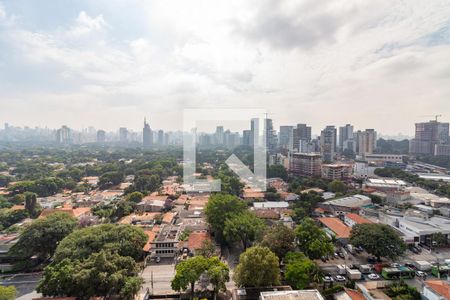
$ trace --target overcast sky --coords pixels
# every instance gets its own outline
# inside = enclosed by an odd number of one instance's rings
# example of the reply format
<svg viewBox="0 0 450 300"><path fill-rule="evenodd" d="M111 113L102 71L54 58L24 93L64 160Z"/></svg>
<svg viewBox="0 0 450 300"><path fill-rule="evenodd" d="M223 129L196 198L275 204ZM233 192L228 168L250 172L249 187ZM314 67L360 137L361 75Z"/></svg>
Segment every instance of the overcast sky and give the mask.
<svg viewBox="0 0 450 300"><path fill-rule="evenodd" d="M312 124L315 134L328 124L339 126L351 121L357 128L373 128L385 134L413 134L414 122L432 119L427 115L444 114L442 120L450 121L450 1L344 0L329 1L233 0L222 1L206 0L117 1L109 0L84 1L48 0L0 0L0 121L18 125L58 127L65 124L77 129L90 125L110 131L122 126L141 130L143 118L147 117L152 128L181 129L181 113L184 108L227 107L263 108L270 112L276 126L303 123Z"/></svg>

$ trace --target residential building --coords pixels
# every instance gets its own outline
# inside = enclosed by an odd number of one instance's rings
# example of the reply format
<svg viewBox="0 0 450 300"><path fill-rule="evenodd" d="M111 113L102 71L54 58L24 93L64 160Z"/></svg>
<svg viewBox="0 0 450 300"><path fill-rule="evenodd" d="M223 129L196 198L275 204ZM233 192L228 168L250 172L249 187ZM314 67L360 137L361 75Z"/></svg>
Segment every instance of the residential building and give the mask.
<svg viewBox="0 0 450 300"><path fill-rule="evenodd" d="M357 194L357 195L348 196L323 202L317 205L322 208L326 211L332 212L338 214L340 214L344 212L348 212L357 211L363 207L372 204L371 198L364 195Z"/></svg>
<svg viewBox="0 0 450 300"><path fill-rule="evenodd" d="M253 141L253 132L250 130L244 130L243 132L243 136L242 145L249 146L253 144L252 139Z"/></svg>
<svg viewBox="0 0 450 300"><path fill-rule="evenodd" d="M65 125L63 126L57 130L56 134L57 142L60 144L70 144L72 141L72 132L70 128Z"/></svg>
<svg viewBox="0 0 450 300"><path fill-rule="evenodd" d="M356 154L364 158L366 154L373 154L374 150L376 147L377 134L375 130L373 129L367 129L364 131L357 131L356 134Z"/></svg>
<svg viewBox="0 0 450 300"><path fill-rule="evenodd" d="M436 146L449 143L449 123L441 123L436 120L432 121L420 123L415 123L415 138L410 141L410 154L422 154L435 155ZM439 152L443 151L438 146Z"/></svg>
<svg viewBox="0 0 450 300"><path fill-rule="evenodd" d="M351 228L346 225L339 219L335 217L320 217L322 218L318 218L318 220L325 228L325 230L330 237L334 237L338 239L340 241L345 243L350 238Z"/></svg>
<svg viewBox="0 0 450 300"><path fill-rule="evenodd" d="M161 257L175 257L177 252L179 248L178 246L179 242L179 236L182 231L180 226L176 225L163 225L159 233L153 241L151 246L152 252L152 256Z"/></svg>
<svg viewBox="0 0 450 300"><path fill-rule="evenodd" d="M344 216L344 222L347 226L352 227L355 225L360 224L369 224L373 223L373 222L357 214L353 213L346 213Z"/></svg>
<svg viewBox="0 0 450 300"><path fill-rule="evenodd" d="M353 165L351 164L323 164L321 167L321 174L322 178L330 180L340 180L345 181L350 180L353 174Z"/></svg>
<svg viewBox="0 0 450 300"><path fill-rule="evenodd" d="M322 156L318 153L292 153L291 156L289 168L289 171L295 175L300 176L317 177L321 177L321 172Z"/></svg>
<svg viewBox="0 0 450 300"><path fill-rule="evenodd" d="M275 153L278 142L277 141L277 136L275 131L273 127L273 123L272 119L265 118L265 124L264 131L266 143L266 148L269 153Z"/></svg>
<svg viewBox="0 0 450 300"><path fill-rule="evenodd" d="M428 280L424 282L422 293L424 299L429 300L450 300L450 286L448 282L449 281L439 280Z"/></svg>
<svg viewBox="0 0 450 300"><path fill-rule="evenodd" d="M164 139L165 135L163 130L160 129L158 132L157 140L159 145L164 145Z"/></svg>
<svg viewBox="0 0 450 300"><path fill-rule="evenodd" d="M324 162L333 162L335 158L336 151L336 147L337 135L335 126L328 126L323 130L321 131L320 142L320 146L322 157Z"/></svg>

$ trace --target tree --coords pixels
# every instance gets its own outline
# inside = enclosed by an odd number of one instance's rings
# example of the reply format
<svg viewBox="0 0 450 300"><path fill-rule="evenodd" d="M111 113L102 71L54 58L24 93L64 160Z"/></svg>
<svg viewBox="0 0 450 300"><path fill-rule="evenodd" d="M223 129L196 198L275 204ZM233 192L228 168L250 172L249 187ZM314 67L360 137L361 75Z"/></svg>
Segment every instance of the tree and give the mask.
<svg viewBox="0 0 450 300"><path fill-rule="evenodd" d="M285 262L286 264L285 277L288 283L295 289L304 289L310 286L311 282L316 281L320 281L321 275L320 269L318 267L313 261L309 259L302 253L296 252L290 252L286 255Z"/></svg>
<svg viewBox="0 0 450 300"><path fill-rule="evenodd" d="M350 243L356 246L362 246L367 252L372 254L380 260L381 257L387 257L391 259L394 259L402 254L406 249L406 245L397 232L388 225L382 224L357 224L352 227L350 239Z"/></svg>
<svg viewBox="0 0 450 300"><path fill-rule="evenodd" d="M230 218L225 221L223 232L225 238L229 243L236 242L241 242L244 250L253 242L260 237L263 231L265 226L261 219L260 219L253 214L249 212L242 212L244 213L237 214Z"/></svg>
<svg viewBox="0 0 450 300"><path fill-rule="evenodd" d="M98 186L102 189L108 188L108 187L120 184L123 180L123 173L121 172L111 171L113 172L107 172L100 176L98 183Z"/></svg>
<svg viewBox="0 0 450 300"><path fill-rule="evenodd" d="M25 200L25 208L28 212L30 216L34 216L36 215L37 199L37 193L27 192L25 194L24 192Z"/></svg>
<svg viewBox="0 0 450 300"><path fill-rule="evenodd" d="M204 257L208 258L213 257L216 252L216 245L209 239L203 240L201 248L196 250L196 254Z"/></svg>
<svg viewBox="0 0 450 300"><path fill-rule="evenodd" d="M140 192L132 192L126 196L126 200L129 201L136 203L137 203L141 202L144 197L144 195Z"/></svg>
<svg viewBox="0 0 450 300"><path fill-rule="evenodd" d="M37 288L38 292L42 293L46 296L74 296L80 299L88 299L92 297L98 297L115 296L119 299L133 299L141 287L142 281L138 274L139 268L136 262L131 257L125 256L121 256L115 252L103 251L94 253L84 260L71 260L67 258L59 262L53 263L45 268L43 279Z"/></svg>
<svg viewBox="0 0 450 300"><path fill-rule="evenodd" d="M201 275L204 271L208 269L208 259L202 256L195 256L179 263L176 267L176 273L171 283L172 289L177 291L186 290L190 285L191 291L191 296L195 295L194 294L195 283L198 281Z"/></svg>
<svg viewBox="0 0 450 300"><path fill-rule="evenodd" d="M329 190L334 193L340 193L345 194L347 191L347 185L341 181L339 180L333 180L328 186L328 190Z"/></svg>
<svg viewBox="0 0 450 300"><path fill-rule="evenodd" d="M211 226L212 230L220 236L222 236L225 223L226 220L233 216L241 213L246 211L247 207L246 203L237 197L235 196L223 194L213 194L210 198L205 208L206 219Z"/></svg>
<svg viewBox="0 0 450 300"><path fill-rule="evenodd" d="M214 257L209 260L210 267L207 271L207 276L209 280L213 287L214 293L214 299L216 299L216 295L221 291L226 291L226 284L230 279L228 266L224 263L220 261L217 257Z"/></svg>
<svg viewBox="0 0 450 300"><path fill-rule="evenodd" d="M446 246L448 242L446 236L440 232L438 232L433 234L432 235L432 242L433 246L440 247Z"/></svg>
<svg viewBox="0 0 450 300"><path fill-rule="evenodd" d="M1 286L0 284L0 300L12 300L16 299L17 291L15 287L13 286Z"/></svg>
<svg viewBox="0 0 450 300"><path fill-rule="evenodd" d="M99 252L102 250L113 250L122 256L129 256L136 260L142 258L142 249L148 239L143 230L137 227L128 225L102 224L77 230L68 235L61 241L56 250L54 257L54 261L61 261L65 258L69 258L72 260L79 260L84 259L93 253ZM72 250L77 248L77 251Z"/></svg>
<svg viewBox="0 0 450 300"><path fill-rule="evenodd" d="M415 287L407 285L405 282L401 281L399 282L395 282L387 289L386 294L394 300L418 300L422 299L421 294L419 293Z"/></svg>
<svg viewBox="0 0 450 300"><path fill-rule="evenodd" d="M305 218L302 223L298 225L295 231L297 239L297 244L301 252L302 252L311 259L317 259L323 256L333 252L334 248L332 243L324 231L315 224L313 220L309 218Z"/></svg>
<svg viewBox="0 0 450 300"><path fill-rule="evenodd" d="M272 165L267 168L267 177L270 178L274 178L278 177L284 180L286 180L288 179L288 175L287 171L285 167L281 165Z"/></svg>
<svg viewBox="0 0 450 300"><path fill-rule="evenodd" d="M266 247L255 246L248 249L240 255L240 261L235 270L234 276L234 280L239 287L260 287L276 285L280 284L280 273L278 257Z"/></svg>
<svg viewBox="0 0 450 300"><path fill-rule="evenodd" d="M281 259L289 252L294 250L295 246L294 244L295 238L295 231L280 223L273 226L266 232L262 241L261 245L269 248L273 252Z"/></svg>
<svg viewBox="0 0 450 300"><path fill-rule="evenodd" d="M62 212L58 212L48 216L45 218L36 220L22 232L17 243L13 245L10 252L22 258L29 258L36 255L43 259L49 259L54 253L58 243L73 231L77 225L77 220L66 213Z"/></svg>

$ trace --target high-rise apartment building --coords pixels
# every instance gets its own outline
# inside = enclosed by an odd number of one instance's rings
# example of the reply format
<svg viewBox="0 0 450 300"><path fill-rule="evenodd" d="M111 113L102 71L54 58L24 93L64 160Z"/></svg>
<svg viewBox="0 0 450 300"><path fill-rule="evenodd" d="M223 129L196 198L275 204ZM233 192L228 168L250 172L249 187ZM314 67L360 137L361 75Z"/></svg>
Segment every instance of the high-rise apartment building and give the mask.
<svg viewBox="0 0 450 300"><path fill-rule="evenodd" d="M275 130L273 128L273 123L272 119L267 119L266 117L264 127L264 132L266 143L266 148L269 153L273 153L276 151L277 143L277 138Z"/></svg>
<svg viewBox="0 0 450 300"><path fill-rule="evenodd" d="M336 152L337 132L335 126L328 126L323 130L321 131L320 142L320 146L322 157L325 162L330 162L334 161L335 156Z"/></svg>
<svg viewBox="0 0 450 300"><path fill-rule="evenodd" d="M243 132L242 145L247 146L251 146L252 144L253 137L252 135L252 131L250 130L243 130Z"/></svg>
<svg viewBox="0 0 450 300"><path fill-rule="evenodd" d="M375 130L373 129L367 129L364 131L357 131L356 136L356 154L357 154L363 157L367 154L373 154L374 150L376 147L377 134Z"/></svg>
<svg viewBox="0 0 450 300"><path fill-rule="evenodd" d="M354 126L350 124L346 124L345 126L339 127L339 147L340 151L343 151L348 149L354 151L355 151L354 134L353 135Z"/></svg>
<svg viewBox="0 0 450 300"><path fill-rule="evenodd" d="M292 153L290 158L289 171L293 174L297 176L319 177L321 176L321 172L322 156L318 153Z"/></svg>
<svg viewBox="0 0 450 300"><path fill-rule="evenodd" d="M151 149L153 145L153 133L151 129L149 124L146 121L146 119L144 119L143 138L143 148L146 149Z"/></svg>
<svg viewBox="0 0 450 300"><path fill-rule="evenodd" d="M97 137L96 139L97 143L104 143L106 140L106 132L103 130L98 130L97 133Z"/></svg>
<svg viewBox="0 0 450 300"><path fill-rule="evenodd" d="M70 128L65 125L63 126L57 130L56 135L57 142L60 144L70 144L72 141L72 133Z"/></svg>
<svg viewBox="0 0 450 300"><path fill-rule="evenodd" d="M157 140L159 145L164 145L164 140L165 134L164 136L164 131L160 129L158 132L158 135Z"/></svg>
<svg viewBox="0 0 450 300"><path fill-rule="evenodd" d="M439 152L438 154L445 153L444 147L439 147L439 145L444 145L449 144L449 123L443 123L436 121L428 121L430 122L418 123L415 124L415 138L410 141L410 154L422 154L435 155Z"/></svg>
<svg viewBox="0 0 450 300"><path fill-rule="evenodd" d="M218 126L216 127L215 138L215 144L218 145L224 145L224 127L222 126Z"/></svg>
<svg viewBox="0 0 450 300"><path fill-rule="evenodd" d="M281 148L288 149L292 149L293 147L293 131L294 127L292 126L280 126L279 133L279 144Z"/></svg>

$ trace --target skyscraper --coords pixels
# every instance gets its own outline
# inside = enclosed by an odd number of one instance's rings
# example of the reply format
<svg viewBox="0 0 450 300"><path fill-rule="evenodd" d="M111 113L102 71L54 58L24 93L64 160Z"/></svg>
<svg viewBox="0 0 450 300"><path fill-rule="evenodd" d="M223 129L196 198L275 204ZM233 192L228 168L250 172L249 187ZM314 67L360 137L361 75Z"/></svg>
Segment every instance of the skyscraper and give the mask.
<svg viewBox="0 0 450 300"><path fill-rule="evenodd" d="M153 133L151 129L149 124L146 121L146 119L144 119L143 138L143 148L146 149L151 149L153 145Z"/></svg>
<svg viewBox="0 0 450 300"><path fill-rule="evenodd" d="M297 124L296 128L293 129L293 148L297 150L298 151L300 151L300 144L303 143L299 141L301 141L309 143L311 140L311 127L306 125L307 124Z"/></svg>
<svg viewBox="0 0 450 300"><path fill-rule="evenodd" d="M326 162L330 162L334 161L334 160L336 149L337 134L335 126L326 126L326 128L325 129L321 131L320 144L321 153L324 161Z"/></svg>
<svg viewBox="0 0 450 300"><path fill-rule="evenodd" d="M252 131L250 130L243 130L243 137L242 144L246 146L248 146L252 145L253 136L252 135Z"/></svg>
<svg viewBox="0 0 450 300"><path fill-rule="evenodd" d="M354 127L349 124L344 125L346 126L339 127L339 147L340 151L343 151L349 149L353 151L354 151L354 146L353 133Z"/></svg>
<svg viewBox="0 0 450 300"><path fill-rule="evenodd" d="M120 127L122 128L119 128L119 141L122 143L127 143L128 141L128 129L124 127Z"/></svg>
<svg viewBox="0 0 450 300"><path fill-rule="evenodd" d="M218 145L224 145L224 127L222 126L218 126L216 127L215 138L215 144Z"/></svg>
<svg viewBox="0 0 450 300"><path fill-rule="evenodd" d="M435 155L437 145L444 145L450 143L449 136L449 123L442 123L435 120L429 122L417 123L415 125L415 138L410 141L410 154L424 154Z"/></svg>
<svg viewBox="0 0 450 300"><path fill-rule="evenodd" d="M293 131L294 127L292 126L280 126L279 135L279 143L280 147L287 149L291 149L293 146Z"/></svg>
<svg viewBox="0 0 450 300"><path fill-rule="evenodd" d="M61 144L70 144L72 141L72 133L70 128L65 125L58 129L57 132L57 142Z"/></svg>
<svg viewBox="0 0 450 300"><path fill-rule="evenodd" d="M264 127L264 131L266 143L266 148L269 153L274 153L276 150L277 143L277 139L275 131L273 128L273 123L272 119L265 118L265 122Z"/></svg>
<svg viewBox="0 0 450 300"><path fill-rule="evenodd" d="M103 130L98 130L97 133L97 137L96 139L97 143L104 143L106 140L106 132Z"/></svg>
<svg viewBox="0 0 450 300"><path fill-rule="evenodd" d="M164 143L164 131L160 129L158 132L158 143L159 145L163 145Z"/></svg>

